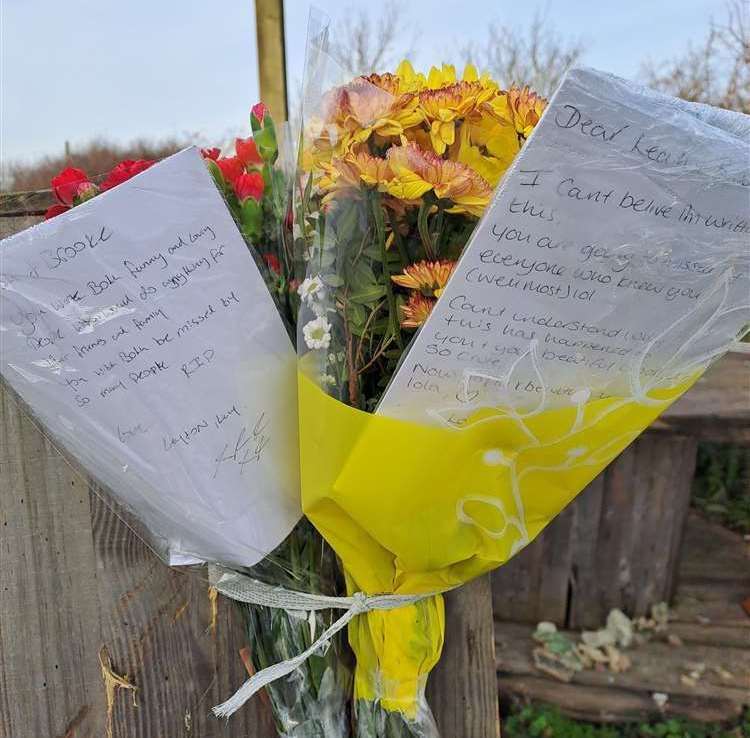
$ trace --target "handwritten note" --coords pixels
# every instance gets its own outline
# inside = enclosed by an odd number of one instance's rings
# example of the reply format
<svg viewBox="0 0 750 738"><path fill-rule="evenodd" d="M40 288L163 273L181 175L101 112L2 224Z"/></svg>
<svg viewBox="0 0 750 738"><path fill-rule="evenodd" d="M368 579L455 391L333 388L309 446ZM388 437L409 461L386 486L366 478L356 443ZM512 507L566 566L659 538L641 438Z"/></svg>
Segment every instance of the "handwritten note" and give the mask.
<svg viewBox="0 0 750 738"><path fill-rule="evenodd" d="M699 370L724 350L750 320L750 117L667 98L600 72L580 69L569 72L531 137L503 181L462 256L440 300L412 344L380 405L380 413L423 422L460 424L473 409L489 406L539 409L591 397L638 396Z"/></svg>
<svg viewBox="0 0 750 738"><path fill-rule="evenodd" d="M186 149L110 191L58 217L3 241L0 245L0 370L7 381L26 401L48 431L146 525L156 546L175 564L206 560L250 566L274 548L300 517L294 351L277 310L250 253L196 149Z"/></svg>

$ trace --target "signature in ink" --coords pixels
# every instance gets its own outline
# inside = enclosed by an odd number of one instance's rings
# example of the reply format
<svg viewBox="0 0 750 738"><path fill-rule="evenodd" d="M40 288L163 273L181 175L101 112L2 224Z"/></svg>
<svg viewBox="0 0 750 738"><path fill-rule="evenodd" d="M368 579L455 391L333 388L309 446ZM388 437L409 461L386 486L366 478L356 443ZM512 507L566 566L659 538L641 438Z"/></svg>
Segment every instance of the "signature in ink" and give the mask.
<svg viewBox="0 0 750 738"><path fill-rule="evenodd" d="M242 475L246 466L254 462L260 462L263 452L271 440L267 430L271 422L266 418L266 413L262 411L250 433L248 433L247 426L243 426L235 442L226 444L221 452L215 459L216 467L212 478L215 479L219 472L221 467L227 464L236 464L240 469Z"/></svg>

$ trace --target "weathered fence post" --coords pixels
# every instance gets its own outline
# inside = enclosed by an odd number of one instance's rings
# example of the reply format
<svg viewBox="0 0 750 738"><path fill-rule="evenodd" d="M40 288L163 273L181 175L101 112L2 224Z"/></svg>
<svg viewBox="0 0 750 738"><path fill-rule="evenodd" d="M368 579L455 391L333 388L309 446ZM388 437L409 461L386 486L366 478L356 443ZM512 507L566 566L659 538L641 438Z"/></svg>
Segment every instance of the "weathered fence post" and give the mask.
<svg viewBox="0 0 750 738"><path fill-rule="evenodd" d="M288 117L286 90L286 77L283 0L255 0L257 49L259 64L259 78L261 98L269 108L274 119L280 122L286 121Z"/></svg>
<svg viewBox="0 0 750 738"><path fill-rule="evenodd" d="M428 690L428 700L433 710L441 735L445 738L498 738L500 731L497 682L494 643L491 578L489 573L446 595L446 633L443 657L430 678Z"/></svg>

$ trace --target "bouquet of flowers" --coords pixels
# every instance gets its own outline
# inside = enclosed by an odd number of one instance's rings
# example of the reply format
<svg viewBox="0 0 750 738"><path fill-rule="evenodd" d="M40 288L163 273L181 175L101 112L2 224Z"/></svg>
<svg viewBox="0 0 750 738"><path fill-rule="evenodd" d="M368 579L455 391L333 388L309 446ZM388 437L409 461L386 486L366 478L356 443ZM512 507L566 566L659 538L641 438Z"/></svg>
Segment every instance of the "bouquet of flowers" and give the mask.
<svg viewBox="0 0 750 738"><path fill-rule="evenodd" d="M297 317L302 498L304 512L339 555L350 593L405 595L414 599L400 608L369 610L349 623L349 639L357 660L354 691L357 736L435 735L435 727L424 698L427 676L440 657L444 626L442 593L502 564L532 540L556 514L698 377L709 361L722 353L740 326L736 319L742 297L728 285L744 273L738 244L731 241L713 264L736 264L705 283L705 300L634 351L625 384L594 392L589 378L579 373L567 388L553 385L540 367L533 334L519 333L517 356L487 361L468 331L491 329L500 312L498 293L475 305L451 280L500 180L522 150L549 104L526 85L505 89L469 64L460 77L452 66L433 67L424 75L404 61L395 71L344 80L326 49L326 31L312 47L295 192L294 251L301 303ZM430 393L429 371L457 382L454 404L425 405L430 425L389 416L380 403L440 299L459 306L431 336L435 342L421 347L436 363L416 365L413 376L426 396ZM477 357L459 382L454 369L440 369L439 356L451 356L450 340ZM510 265L527 268L521 257L496 251ZM557 161L536 161L532 171L556 170ZM697 331L686 343L676 337L689 326ZM634 263L651 270L653 256Z"/></svg>

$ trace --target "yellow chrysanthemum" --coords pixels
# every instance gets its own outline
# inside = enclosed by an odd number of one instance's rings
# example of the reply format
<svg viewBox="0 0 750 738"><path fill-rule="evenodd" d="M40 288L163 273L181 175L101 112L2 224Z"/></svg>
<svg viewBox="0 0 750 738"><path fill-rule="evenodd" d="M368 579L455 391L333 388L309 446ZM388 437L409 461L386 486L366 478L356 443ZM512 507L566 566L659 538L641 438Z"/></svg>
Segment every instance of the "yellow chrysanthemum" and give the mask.
<svg viewBox="0 0 750 738"><path fill-rule="evenodd" d="M471 168L484 178L492 188L496 186L500 178L508 168L520 149L520 144L515 129L510 125L504 125L491 118L483 117L477 124L467 124L462 127L457 145L451 153L451 157Z"/></svg>
<svg viewBox="0 0 750 738"><path fill-rule="evenodd" d="M538 95L527 86L520 88L514 85L508 92L508 98L516 129L522 135L527 138L540 119L547 105L547 100Z"/></svg>
<svg viewBox="0 0 750 738"><path fill-rule="evenodd" d="M517 133L527 138L538 122L547 104L547 100L538 95L527 86L520 88L514 84L508 91L500 94L490 101L489 105L494 115L501 121L507 121L511 123Z"/></svg>
<svg viewBox="0 0 750 738"><path fill-rule="evenodd" d="M401 326L404 328L417 328L424 324L432 309L436 301L426 297L420 293L416 292L411 294L408 301L400 306L401 314Z"/></svg>
<svg viewBox="0 0 750 738"><path fill-rule="evenodd" d="M494 90L482 87L481 83L463 81L436 89L423 90L419 95L419 107L423 111L425 120L430 125L430 136L433 150L441 156L447 148L455 142L455 128L456 120L466 116L493 97Z"/></svg>
<svg viewBox="0 0 750 738"><path fill-rule="evenodd" d="M491 90L496 93L500 90L498 83L491 77L489 73L485 71L480 75L474 65L470 63L467 63L463 75L463 80L469 82L475 82L480 84L485 89Z"/></svg>
<svg viewBox="0 0 750 738"><path fill-rule="evenodd" d="M439 68L432 66L427 77L427 87L430 89L438 89L444 86L451 85L457 81L455 66L448 64L444 64Z"/></svg>
<svg viewBox="0 0 750 738"><path fill-rule="evenodd" d="M389 72L381 74L375 73L362 77L362 79L387 92L395 97L408 92L413 92L403 88L402 82L398 74L393 74Z"/></svg>
<svg viewBox="0 0 750 738"><path fill-rule="evenodd" d="M386 195L384 202L400 210L417 206L427 192L433 191L438 198L451 201L447 212L480 216L489 201L491 192L518 152L524 137L531 133L546 105L546 101L526 87L503 90L485 73L480 76L474 66L468 64L459 81L454 66L433 67L427 77L415 71L408 61L403 61L395 73L371 74L336 89L325 95L321 114L306 126L306 144L302 153L302 169L313 174L327 202L340 193L361 189L363 185L377 188Z"/></svg>
<svg viewBox="0 0 750 738"><path fill-rule="evenodd" d="M395 74L399 81L399 92L404 93L410 92L415 93L421 91L426 86L426 77L421 73L416 73L411 64L408 60L403 60L398 66Z"/></svg>
<svg viewBox="0 0 750 738"><path fill-rule="evenodd" d="M446 260L430 261L422 260L406 267L402 274L391 276L392 281L400 286L417 291L427 297L440 297L455 266L456 261Z"/></svg>
<svg viewBox="0 0 750 738"><path fill-rule="evenodd" d="M331 160L333 156L337 154L341 147L341 142L335 127L327 126L320 118L313 118L305 127L305 137L309 143L302 149L301 168L306 172L311 172L319 168Z"/></svg>
<svg viewBox="0 0 750 738"><path fill-rule="evenodd" d="M463 163L450 160L444 160L432 152L424 150L412 142L404 142L399 146L393 146L386 155L394 178L385 185L386 192L401 200L416 200L432 189L438 198L451 200L453 204L447 212L463 213L480 216L488 203L492 193L492 189L486 180L475 171Z"/></svg>

